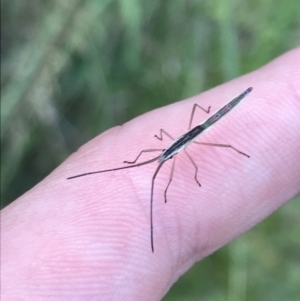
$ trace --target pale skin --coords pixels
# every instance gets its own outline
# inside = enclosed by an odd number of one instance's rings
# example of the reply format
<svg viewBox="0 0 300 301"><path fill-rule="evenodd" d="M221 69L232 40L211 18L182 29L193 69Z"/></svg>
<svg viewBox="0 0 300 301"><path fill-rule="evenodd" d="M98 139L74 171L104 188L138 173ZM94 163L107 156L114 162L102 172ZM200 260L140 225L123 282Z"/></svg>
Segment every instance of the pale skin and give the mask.
<svg viewBox="0 0 300 301"><path fill-rule="evenodd" d="M45 179L2 211L1 242L2 300L160 300L175 281L197 261L210 254L261 221L285 203L300 193L300 162L299 158L300 142L300 49L296 49L280 57L258 70L194 97L148 113L133 120L120 127L116 127L102 134L83 146ZM194 180L194 167L184 153L177 155L173 181L168 192L168 203L164 203L164 191L168 182L172 161L165 163L157 178L154 195L154 234L155 252L151 253L149 233L149 203L151 178L158 163L153 163L142 167L80 178L69 181L66 177L86 172L121 166L124 160L134 160L141 149L154 148L164 148L172 142L165 136L162 142L154 138L162 128L176 138L187 130L190 113L194 102L214 112L249 86L253 86L255 90L230 114L197 140L204 142L230 144L252 156L248 159L230 149L199 145L193 145L187 149L199 168L198 177L201 187ZM205 120L209 115L199 110L196 114L195 125ZM151 158L151 154L145 154L145 159Z"/></svg>

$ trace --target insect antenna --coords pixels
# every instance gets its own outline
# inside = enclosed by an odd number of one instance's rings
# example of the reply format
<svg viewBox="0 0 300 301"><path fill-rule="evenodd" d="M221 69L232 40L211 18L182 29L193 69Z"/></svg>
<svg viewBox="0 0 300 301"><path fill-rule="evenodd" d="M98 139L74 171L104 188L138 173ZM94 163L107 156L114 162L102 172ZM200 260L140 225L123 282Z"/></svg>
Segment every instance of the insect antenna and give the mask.
<svg viewBox="0 0 300 301"><path fill-rule="evenodd" d="M144 165L149 164L153 162L157 161L160 156L158 156L154 158L150 160L149 160L133 165L126 166L110 169L103 170L91 172L81 174L73 176L67 178L68 180L76 178L90 175L107 172L119 170L132 168L137 167Z"/></svg>

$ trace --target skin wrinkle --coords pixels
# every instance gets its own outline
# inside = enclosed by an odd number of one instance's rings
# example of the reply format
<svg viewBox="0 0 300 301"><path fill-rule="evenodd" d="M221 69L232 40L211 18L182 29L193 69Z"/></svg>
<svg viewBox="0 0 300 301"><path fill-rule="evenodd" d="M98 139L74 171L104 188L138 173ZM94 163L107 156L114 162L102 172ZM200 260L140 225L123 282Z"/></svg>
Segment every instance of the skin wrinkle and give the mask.
<svg viewBox="0 0 300 301"><path fill-rule="evenodd" d="M178 234L177 238L178 236L177 249L178 247L177 261L175 258L174 265L177 266L178 266L179 263L183 263L182 259L183 255L182 252L184 241L184 235L181 230L183 228L179 225L181 224L181 220L178 218L179 214L177 208L180 207L178 203L174 203L173 208L175 207L174 214L174 215L176 218L176 231ZM176 258L176 256L173 257Z"/></svg>
<svg viewBox="0 0 300 301"><path fill-rule="evenodd" d="M198 240L194 246L195 247L191 246L191 252L192 256L190 257L194 257L197 253L202 253L201 250L201 249L203 245L200 247L199 242L198 244ZM197 219L196 210L197 209L196 206L198 205L196 201L195 203L192 203L193 208L192 213L192 215L195 217L192 219L196 220ZM193 230L196 236L196 237L200 235L200 223L197 223ZM202 187L196 187L200 189Z"/></svg>
<svg viewBox="0 0 300 301"><path fill-rule="evenodd" d="M188 196L188 202L184 201L185 205L192 206L194 209L187 216L185 212L184 211L184 215L190 220L197 220L198 219L197 214L197 205L200 205L199 204L196 199L196 202L190 202L189 200L191 196L196 195L201 195L201 191L203 187L199 187L197 183L195 181L193 177L191 177L191 179L192 183L189 183L189 189L185 189L187 192L186 196ZM200 253L203 246L203 244L201 248L197 249L197 243L193 245L190 245L190 253L185 255L184 254L184 248L188 245L184 242L186 241L191 242L191 232L192 230L192 233L196 233L195 227L191 226L191 231L190 231L189 230L187 235L188 239L185 239L185 238L184 234L182 239L183 243L181 246L181 251L183 259L181 262L184 263L190 260L189 258L191 258L195 256L196 252ZM189 218L191 215L194 216L194 219ZM190 163L187 158L185 158L186 162ZM186 182L184 186L187 186Z"/></svg>

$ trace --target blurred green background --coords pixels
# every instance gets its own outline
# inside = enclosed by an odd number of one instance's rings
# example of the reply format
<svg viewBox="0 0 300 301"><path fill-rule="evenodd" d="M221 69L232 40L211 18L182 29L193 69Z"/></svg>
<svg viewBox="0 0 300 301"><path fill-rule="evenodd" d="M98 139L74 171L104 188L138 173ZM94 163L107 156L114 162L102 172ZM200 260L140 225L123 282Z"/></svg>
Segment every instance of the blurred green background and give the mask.
<svg viewBox="0 0 300 301"><path fill-rule="evenodd" d="M259 67L288 50L299 45L300 31L299 1L244 0L216 1L175 0L171 1L113 0L33 0L29 1L13 0L2 0L1 9L1 206L5 206L45 177L71 153L84 143L110 127L123 123L142 113L194 95ZM300 300L300 275L299 226L300 207L298 198L280 210L249 232L195 266L177 282L163 300L273 300Z"/></svg>

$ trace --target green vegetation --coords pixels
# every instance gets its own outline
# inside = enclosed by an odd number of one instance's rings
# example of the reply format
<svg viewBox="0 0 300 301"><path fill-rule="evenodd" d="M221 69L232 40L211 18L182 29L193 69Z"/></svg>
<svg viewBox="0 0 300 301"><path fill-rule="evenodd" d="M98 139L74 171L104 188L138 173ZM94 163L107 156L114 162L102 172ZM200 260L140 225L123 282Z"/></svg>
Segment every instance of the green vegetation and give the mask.
<svg viewBox="0 0 300 301"><path fill-rule="evenodd" d="M299 44L300 28L299 3L295 0L274 2L270 0L236 1L175 0L171 1L114 0L70 0L58 1L34 0L30 1L12 0L2 0L2 12L1 45L1 97L1 137L2 157L1 168L2 206L6 205L41 180L82 144L105 130L150 110L196 94L259 67ZM299 224L300 208L298 199L283 208L254 229L192 268L171 290L164 300L273 300L299 300L300 293L299 278Z"/></svg>

